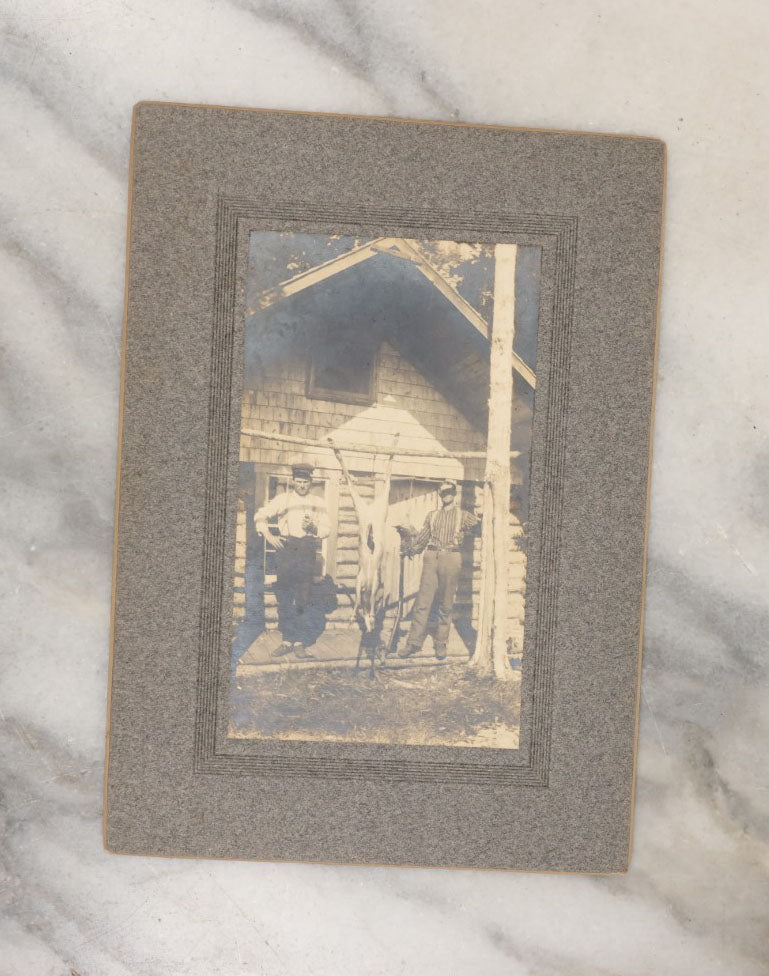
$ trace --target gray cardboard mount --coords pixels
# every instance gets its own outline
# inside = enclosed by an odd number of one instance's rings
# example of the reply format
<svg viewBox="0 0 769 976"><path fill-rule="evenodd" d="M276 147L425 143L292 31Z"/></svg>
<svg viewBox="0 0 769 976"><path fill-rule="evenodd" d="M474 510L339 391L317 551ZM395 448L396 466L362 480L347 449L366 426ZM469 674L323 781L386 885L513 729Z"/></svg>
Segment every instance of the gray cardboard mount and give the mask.
<svg viewBox="0 0 769 976"><path fill-rule="evenodd" d="M107 766L105 786L105 845L116 853L601 872L623 872L629 865L665 158L664 145L656 139L144 102L134 112ZM521 749L509 750L227 740L222 696L228 671L243 331L242 260L249 232L258 229L539 244L544 250L532 459L530 537Z"/></svg>

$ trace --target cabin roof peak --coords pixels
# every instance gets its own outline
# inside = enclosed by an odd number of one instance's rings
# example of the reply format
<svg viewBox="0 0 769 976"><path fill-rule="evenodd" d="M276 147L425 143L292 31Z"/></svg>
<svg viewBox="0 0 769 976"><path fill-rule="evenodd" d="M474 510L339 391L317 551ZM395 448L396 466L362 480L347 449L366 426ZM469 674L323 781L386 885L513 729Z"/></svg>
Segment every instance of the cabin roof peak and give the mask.
<svg viewBox="0 0 769 976"><path fill-rule="evenodd" d="M387 254L410 262L443 297L450 302L485 340L489 341L490 331L486 321L477 309L464 298L449 279L424 256L414 239L391 237L379 237L358 245L335 257L302 272L260 293L257 297L254 308L245 310L247 314L267 308L281 300L323 282L347 269L373 258L380 254ZM513 367L532 388L536 388L536 375L517 353L513 352Z"/></svg>

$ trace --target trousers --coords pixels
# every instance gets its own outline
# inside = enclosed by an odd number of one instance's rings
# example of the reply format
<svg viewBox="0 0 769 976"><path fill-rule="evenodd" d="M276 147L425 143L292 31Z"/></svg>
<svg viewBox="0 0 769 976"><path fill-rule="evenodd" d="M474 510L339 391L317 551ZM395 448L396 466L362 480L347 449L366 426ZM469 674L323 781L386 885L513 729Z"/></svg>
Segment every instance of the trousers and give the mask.
<svg viewBox="0 0 769 976"><path fill-rule="evenodd" d="M435 633L434 643L437 648L445 648L448 639L451 620L451 614L456 594L462 563L462 556L460 552L451 550L439 551L427 549L424 553L420 586L412 615L412 620L407 641L408 646L421 647L424 642L431 610L437 598L438 604L438 622Z"/></svg>
<svg viewBox="0 0 769 976"><path fill-rule="evenodd" d="M276 576L275 591L278 608L278 626L284 640L292 643L299 642L305 643L309 638L305 624L309 624L308 613L312 582L315 571L315 564L317 541L312 537L290 537L285 540L284 548L276 550Z"/></svg>

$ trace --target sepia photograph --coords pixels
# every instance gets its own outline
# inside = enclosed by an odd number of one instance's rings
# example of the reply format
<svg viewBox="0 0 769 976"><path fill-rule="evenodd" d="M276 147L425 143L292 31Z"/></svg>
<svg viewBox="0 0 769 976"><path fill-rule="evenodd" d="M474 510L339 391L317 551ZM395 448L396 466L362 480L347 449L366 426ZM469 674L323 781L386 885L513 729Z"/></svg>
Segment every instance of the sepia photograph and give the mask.
<svg viewBox="0 0 769 976"><path fill-rule="evenodd" d="M535 388L542 251L532 246L386 237L368 238L256 231L250 235L245 283L245 331L237 518L234 562L228 735L235 740L266 739L518 749L526 590L530 451Z"/></svg>

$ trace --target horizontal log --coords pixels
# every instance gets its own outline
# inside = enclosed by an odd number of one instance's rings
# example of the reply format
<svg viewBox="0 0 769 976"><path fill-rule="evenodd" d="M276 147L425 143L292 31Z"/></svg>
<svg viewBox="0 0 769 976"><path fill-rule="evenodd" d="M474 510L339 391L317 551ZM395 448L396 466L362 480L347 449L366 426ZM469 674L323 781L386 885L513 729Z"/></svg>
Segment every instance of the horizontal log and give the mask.
<svg viewBox="0 0 769 976"><path fill-rule="evenodd" d="M358 550L359 546L359 537L357 533L357 534L343 535L338 536L337 543L337 551L346 550Z"/></svg>
<svg viewBox="0 0 769 976"><path fill-rule="evenodd" d="M270 441L281 442L314 449L333 450L331 437L324 440L313 440L289 435L243 428L240 435L247 437L254 437ZM482 451L448 452L429 452L420 448L411 449L399 447L394 456L398 458L405 457L414 457L430 459L437 458L449 460L482 459L486 458L486 452ZM382 445L355 443L340 443L332 442L338 449L353 453L384 455L388 452L389 448ZM521 455L521 451L510 451L510 458L516 458Z"/></svg>
<svg viewBox="0 0 769 976"><path fill-rule="evenodd" d="M355 550L349 549L351 550L344 549L337 552L337 565L349 564L353 564L357 566L358 559L357 554L357 547Z"/></svg>

